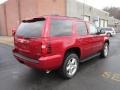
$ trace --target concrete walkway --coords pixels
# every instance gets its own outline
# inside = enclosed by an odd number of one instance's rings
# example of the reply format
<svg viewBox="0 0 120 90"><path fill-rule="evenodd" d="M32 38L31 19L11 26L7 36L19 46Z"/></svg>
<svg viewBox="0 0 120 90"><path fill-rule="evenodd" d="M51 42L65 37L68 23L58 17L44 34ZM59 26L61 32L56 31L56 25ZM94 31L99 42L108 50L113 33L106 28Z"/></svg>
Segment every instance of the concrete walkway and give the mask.
<svg viewBox="0 0 120 90"><path fill-rule="evenodd" d="M5 44L12 46L13 46L13 37L7 36L0 36L0 43Z"/></svg>

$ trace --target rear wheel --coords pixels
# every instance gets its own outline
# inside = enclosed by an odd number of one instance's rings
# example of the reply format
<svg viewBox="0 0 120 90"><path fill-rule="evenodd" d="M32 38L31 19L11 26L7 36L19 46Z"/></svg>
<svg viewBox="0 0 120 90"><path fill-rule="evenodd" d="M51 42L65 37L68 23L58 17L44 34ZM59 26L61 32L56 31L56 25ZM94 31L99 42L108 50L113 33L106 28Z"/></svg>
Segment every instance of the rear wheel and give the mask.
<svg viewBox="0 0 120 90"><path fill-rule="evenodd" d="M105 42L103 50L101 52L101 57L105 58L106 57L108 56L109 50L109 45L110 44L106 43Z"/></svg>
<svg viewBox="0 0 120 90"><path fill-rule="evenodd" d="M60 69L60 74L64 77L62 78L68 79L72 78L76 73L78 69L79 65L79 59L77 55L73 53L69 53L71 54L67 54L65 57L65 59L63 65Z"/></svg>

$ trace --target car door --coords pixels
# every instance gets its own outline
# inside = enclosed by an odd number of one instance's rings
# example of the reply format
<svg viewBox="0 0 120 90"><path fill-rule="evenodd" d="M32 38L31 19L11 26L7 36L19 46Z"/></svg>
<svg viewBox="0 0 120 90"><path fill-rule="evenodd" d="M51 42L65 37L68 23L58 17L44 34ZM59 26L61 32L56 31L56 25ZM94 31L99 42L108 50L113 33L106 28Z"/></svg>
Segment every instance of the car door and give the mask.
<svg viewBox="0 0 120 90"><path fill-rule="evenodd" d="M94 27L96 26L90 23L89 24L89 35L92 47L92 54L95 54L101 50L103 45L103 37L102 39L103 35L98 34L98 31L96 27Z"/></svg>
<svg viewBox="0 0 120 90"><path fill-rule="evenodd" d="M51 44L51 48L52 50L51 55L54 55L59 54L59 56L62 52L64 55L64 52L66 48L67 47L72 46L70 45L74 43L72 43L73 41L72 37L73 38L72 34L73 36L73 28L72 30L73 26L72 21L67 19L57 19L59 18L55 19L57 18L52 18L50 24L49 38L50 37L49 39L51 40L49 40Z"/></svg>
<svg viewBox="0 0 120 90"><path fill-rule="evenodd" d="M76 22L76 32L77 40L77 44L81 50L81 59L87 58L88 57L92 55L92 48L91 37L92 36L88 35L88 30L87 26L85 22L79 21L80 22Z"/></svg>

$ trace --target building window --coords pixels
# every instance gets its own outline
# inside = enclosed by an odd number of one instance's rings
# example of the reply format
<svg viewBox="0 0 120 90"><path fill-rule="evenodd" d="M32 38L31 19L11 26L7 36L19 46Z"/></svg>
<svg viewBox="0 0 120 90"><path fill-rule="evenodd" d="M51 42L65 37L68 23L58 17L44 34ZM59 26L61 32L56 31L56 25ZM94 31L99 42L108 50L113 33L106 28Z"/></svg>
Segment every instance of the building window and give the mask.
<svg viewBox="0 0 120 90"><path fill-rule="evenodd" d="M105 19L104 27L107 27L108 25L108 21L106 20Z"/></svg>
<svg viewBox="0 0 120 90"><path fill-rule="evenodd" d="M84 20L86 21L90 21L90 16L84 16Z"/></svg>
<svg viewBox="0 0 120 90"><path fill-rule="evenodd" d="M100 21L100 27L104 27L104 20L102 18Z"/></svg>

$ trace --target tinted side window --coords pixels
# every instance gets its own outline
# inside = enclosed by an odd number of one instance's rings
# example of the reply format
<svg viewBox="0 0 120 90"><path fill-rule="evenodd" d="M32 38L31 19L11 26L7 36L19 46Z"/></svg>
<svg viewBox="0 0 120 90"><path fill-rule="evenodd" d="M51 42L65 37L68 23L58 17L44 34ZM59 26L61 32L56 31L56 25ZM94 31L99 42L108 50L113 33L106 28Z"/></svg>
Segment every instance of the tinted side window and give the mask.
<svg viewBox="0 0 120 90"><path fill-rule="evenodd" d="M77 34L82 35L87 35L87 30L86 26L84 22L78 22L76 23L77 27Z"/></svg>
<svg viewBox="0 0 120 90"><path fill-rule="evenodd" d="M97 33L97 29L94 25L90 24L90 28L89 33L92 34L96 34Z"/></svg>
<svg viewBox="0 0 120 90"><path fill-rule="evenodd" d="M53 19L51 22L50 36L68 36L72 35L72 22L67 20L57 20Z"/></svg>

